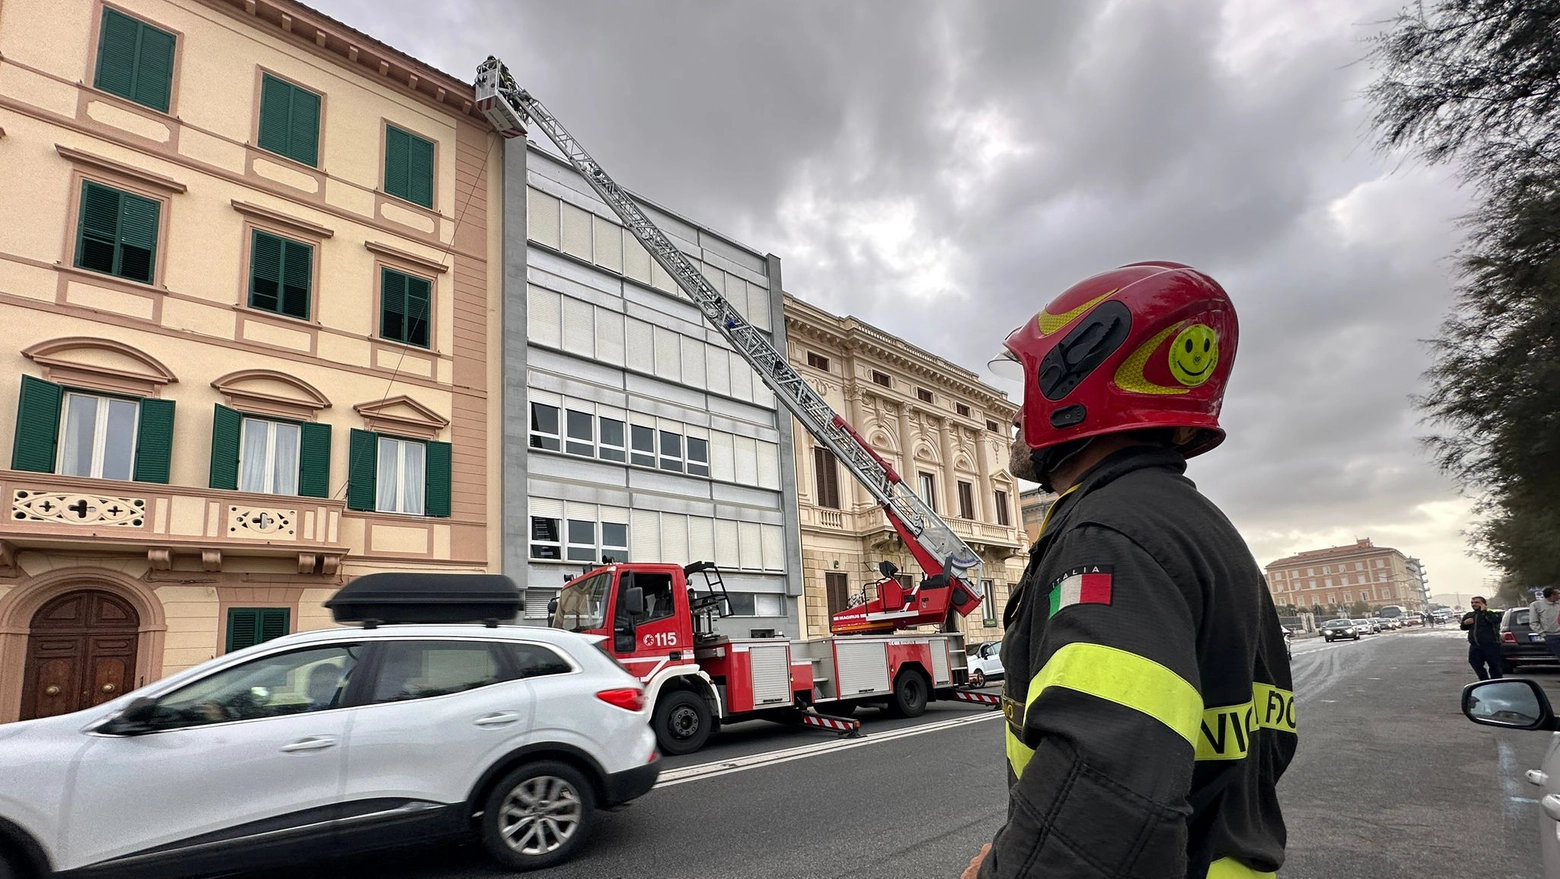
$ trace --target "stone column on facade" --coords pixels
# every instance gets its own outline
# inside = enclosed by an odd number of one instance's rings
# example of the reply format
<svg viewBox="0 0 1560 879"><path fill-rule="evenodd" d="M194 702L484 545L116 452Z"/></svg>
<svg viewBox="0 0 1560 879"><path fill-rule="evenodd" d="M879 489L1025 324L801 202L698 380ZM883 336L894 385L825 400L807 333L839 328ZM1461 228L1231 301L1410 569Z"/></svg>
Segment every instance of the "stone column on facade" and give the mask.
<svg viewBox="0 0 1560 879"><path fill-rule="evenodd" d="M864 393L857 383L859 379L852 374L845 379L846 383L843 389L845 416L852 426L866 438L863 402ZM863 504L871 500L865 493L864 489L853 476L846 472L841 477L848 486L844 496L849 499L844 505L849 513L853 516ZM853 357L847 354L847 362L843 369L853 369Z"/></svg>
<svg viewBox="0 0 1560 879"><path fill-rule="evenodd" d="M995 511L995 484L990 467L988 450L989 438L983 433L978 433L975 443L977 459L976 463L979 473L979 490L981 495L976 501L977 518L983 522L998 523L998 518Z"/></svg>
<svg viewBox="0 0 1560 879"><path fill-rule="evenodd" d="M959 512L957 488L958 477L953 436L958 429L956 423L949 418L938 418L929 421L938 431L945 476L943 480L944 509L948 511L950 517L956 516Z"/></svg>
<svg viewBox="0 0 1560 879"><path fill-rule="evenodd" d="M500 414L502 443L499 488L503 513L501 570L519 583L525 583L529 558L528 477L529 423L527 378L529 346L527 325L528 215L527 165L528 147L523 139L503 140L503 277L501 293L502 377Z"/></svg>

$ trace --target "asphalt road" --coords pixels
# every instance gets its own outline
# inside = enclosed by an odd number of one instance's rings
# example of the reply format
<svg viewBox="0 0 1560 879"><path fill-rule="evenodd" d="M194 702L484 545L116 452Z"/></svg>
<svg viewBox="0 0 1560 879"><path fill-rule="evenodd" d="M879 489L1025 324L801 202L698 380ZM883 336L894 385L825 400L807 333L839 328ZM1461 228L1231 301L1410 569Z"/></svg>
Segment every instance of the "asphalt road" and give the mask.
<svg viewBox="0 0 1560 879"><path fill-rule="evenodd" d="M896 721L863 711L865 738L845 741L826 733L753 723L731 727L710 749L667 761L661 786L627 808L601 816L590 848L568 865L531 874L535 879L660 877L737 879L954 877L1006 814L1000 723L995 712L936 702L917 721ZM1476 727L1459 714L1458 691L1472 678L1460 632L1445 629L1396 631L1353 642L1296 644L1294 664L1302 744L1279 792L1290 831L1285 879L1385 879L1435 877L1538 879L1538 808L1521 772L1538 764L1549 736ZM499 876L474 845L424 849L322 866L298 879L366 875L391 879ZM1560 672L1536 674L1560 691Z"/></svg>

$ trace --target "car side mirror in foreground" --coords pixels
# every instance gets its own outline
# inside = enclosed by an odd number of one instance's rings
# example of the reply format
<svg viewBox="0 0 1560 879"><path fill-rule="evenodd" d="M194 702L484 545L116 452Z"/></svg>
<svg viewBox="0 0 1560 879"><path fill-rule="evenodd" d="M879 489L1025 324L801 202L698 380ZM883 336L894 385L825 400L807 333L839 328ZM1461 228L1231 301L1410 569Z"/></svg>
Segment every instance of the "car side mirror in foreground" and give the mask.
<svg viewBox="0 0 1560 879"><path fill-rule="evenodd" d="M156 700L148 696L142 696L133 700L119 713L111 718L99 728L100 732L113 735L132 735L152 731L151 723L156 707Z"/></svg>
<svg viewBox="0 0 1560 879"><path fill-rule="evenodd" d="M1477 682L1466 686L1463 691L1462 712L1475 723L1508 728L1534 730L1552 730L1557 728L1555 715L1543 690L1537 682L1527 679L1501 679Z"/></svg>

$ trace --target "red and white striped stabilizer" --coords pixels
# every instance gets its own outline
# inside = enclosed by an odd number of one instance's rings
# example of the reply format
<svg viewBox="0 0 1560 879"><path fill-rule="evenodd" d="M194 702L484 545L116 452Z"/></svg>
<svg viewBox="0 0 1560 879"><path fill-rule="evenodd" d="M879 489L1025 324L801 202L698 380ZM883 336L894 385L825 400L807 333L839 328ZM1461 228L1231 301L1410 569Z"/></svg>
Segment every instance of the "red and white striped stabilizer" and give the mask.
<svg viewBox="0 0 1560 879"><path fill-rule="evenodd" d="M952 690L944 694L939 694L956 701L968 702L996 708L1001 707L1001 697L993 694L960 690Z"/></svg>
<svg viewBox="0 0 1560 879"><path fill-rule="evenodd" d="M803 711L799 716L799 721L804 725L811 726L838 732L847 737L855 737L860 735L859 730L861 725L859 721L846 718L827 717Z"/></svg>

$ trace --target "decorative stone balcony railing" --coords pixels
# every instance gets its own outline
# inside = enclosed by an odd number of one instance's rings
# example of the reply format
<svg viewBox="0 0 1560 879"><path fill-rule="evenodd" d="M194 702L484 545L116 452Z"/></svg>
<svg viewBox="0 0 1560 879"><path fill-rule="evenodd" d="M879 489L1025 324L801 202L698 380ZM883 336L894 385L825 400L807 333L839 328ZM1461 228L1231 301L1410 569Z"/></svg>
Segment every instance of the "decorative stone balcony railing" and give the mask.
<svg viewBox="0 0 1560 879"><path fill-rule="evenodd" d="M0 469L0 506L6 518L0 529L0 567L8 567L15 551L32 547L69 547L98 550L134 548L145 550L154 570L170 570L174 555L199 554L206 571L221 571L223 556L295 556L299 573L334 575L348 549L338 541L344 502L340 500L249 493L194 487L80 478Z"/></svg>

